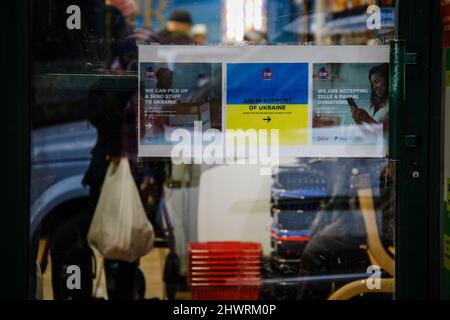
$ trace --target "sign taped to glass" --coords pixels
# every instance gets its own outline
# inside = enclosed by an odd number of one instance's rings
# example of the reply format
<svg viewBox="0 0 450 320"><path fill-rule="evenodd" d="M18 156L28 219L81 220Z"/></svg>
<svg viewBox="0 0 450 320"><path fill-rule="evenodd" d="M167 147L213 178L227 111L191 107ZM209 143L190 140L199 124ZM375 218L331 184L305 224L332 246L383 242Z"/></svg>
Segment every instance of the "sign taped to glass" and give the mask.
<svg viewBox="0 0 450 320"><path fill-rule="evenodd" d="M231 136L237 139L232 147L248 149L277 146L280 157L385 157L387 148L387 121L389 113L388 88L389 78L389 48L385 46L370 47L362 46L298 46L158 46L144 45L139 47L140 132L139 153L140 157L170 157L175 146L182 144L192 150L188 155L196 157L213 144L218 148L223 148L223 152L218 152L221 156L230 154L227 148Z"/></svg>

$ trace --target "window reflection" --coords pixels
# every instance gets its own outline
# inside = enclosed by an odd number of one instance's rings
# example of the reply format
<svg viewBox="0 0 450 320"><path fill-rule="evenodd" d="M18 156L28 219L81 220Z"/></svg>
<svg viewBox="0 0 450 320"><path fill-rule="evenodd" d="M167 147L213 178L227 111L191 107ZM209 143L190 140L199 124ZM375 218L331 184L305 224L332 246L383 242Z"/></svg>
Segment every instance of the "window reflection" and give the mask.
<svg viewBox="0 0 450 320"><path fill-rule="evenodd" d="M34 243L47 284L44 297L59 299L86 299L97 295L111 299L168 298L192 298L187 243L200 241L204 207L200 193L207 189L208 216L214 217L213 211L226 212L231 220L238 215L251 222L252 231L228 240L265 243L263 257L258 265L260 277L259 299L326 299L344 285L368 277L367 268L371 265L385 266L379 257L394 257L394 165L386 159L318 158L290 159L291 163L274 172L273 179L260 181L248 171L197 165L175 165L167 158L151 159L137 157L136 143L138 135L137 44L195 45L276 44L317 45L384 44L395 31L394 1L351 0L323 0L131 1L106 1L96 0L62 1L31 1L32 27L33 102L31 232L41 238L40 245ZM103 294L97 286L91 261L104 261L90 249L86 240L89 224L96 207L108 166L117 163L122 157L127 159L148 218L155 230L156 244L151 254L131 263L106 259L104 265ZM75 293L65 288L66 275L63 267L69 264L79 264L85 271L82 281L84 290ZM65 28L65 8L75 2L81 7L83 30L71 32ZM381 29L367 29L367 6L375 4L381 8ZM211 218L205 226L212 230L225 228ZM248 190L261 188L261 194L243 193L245 185L241 180L248 181ZM395 275L384 269L381 278L391 280ZM390 288L381 298L392 298ZM378 239L382 245L373 247L374 239ZM219 119L220 114L216 107L213 117ZM222 192L213 202L215 190ZM253 218L254 211L265 216ZM376 226L368 223L375 216ZM45 263L48 254L52 257L49 264ZM365 293L363 298L371 298L371 294ZM213 237L205 240L225 240Z"/></svg>

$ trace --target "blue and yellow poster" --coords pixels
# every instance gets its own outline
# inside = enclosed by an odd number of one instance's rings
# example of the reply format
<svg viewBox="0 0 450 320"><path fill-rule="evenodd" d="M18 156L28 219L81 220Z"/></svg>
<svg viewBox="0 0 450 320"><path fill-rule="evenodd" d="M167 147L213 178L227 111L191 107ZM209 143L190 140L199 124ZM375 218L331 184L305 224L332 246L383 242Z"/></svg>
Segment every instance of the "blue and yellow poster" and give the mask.
<svg viewBox="0 0 450 320"><path fill-rule="evenodd" d="M313 83L312 110L313 114L312 125L312 141L313 145L332 146L341 146L345 145L360 146L383 146L387 149L388 133L389 105L389 63L319 63L313 65Z"/></svg>
<svg viewBox="0 0 450 320"><path fill-rule="evenodd" d="M213 155L226 155L226 159L264 157L268 152L266 146L270 146L270 152L283 158L300 157L386 157L388 137L388 117L389 113L388 84L389 47L385 46L163 46L139 45L140 81L139 123L145 130L145 137L139 141L139 155L145 157L171 157L183 140L190 152L203 156L214 149ZM233 156L233 150L240 151Z"/></svg>
<svg viewBox="0 0 450 320"><path fill-rule="evenodd" d="M268 130L279 129L280 142L280 146L306 146L309 141L309 123L308 100L309 84L308 63L228 63L227 68L226 129L259 130L264 129Z"/></svg>

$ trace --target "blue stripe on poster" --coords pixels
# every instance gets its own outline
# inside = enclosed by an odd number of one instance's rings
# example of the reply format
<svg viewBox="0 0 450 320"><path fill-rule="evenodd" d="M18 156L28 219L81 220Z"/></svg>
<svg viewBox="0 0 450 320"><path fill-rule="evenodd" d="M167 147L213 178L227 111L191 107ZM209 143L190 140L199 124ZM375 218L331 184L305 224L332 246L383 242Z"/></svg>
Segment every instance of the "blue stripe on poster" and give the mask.
<svg viewBox="0 0 450 320"><path fill-rule="evenodd" d="M277 102L270 99L289 99L289 101L279 102L278 103L291 104L308 104L308 63L238 63L236 64L227 64L227 104L270 104ZM260 101L255 100L260 98Z"/></svg>

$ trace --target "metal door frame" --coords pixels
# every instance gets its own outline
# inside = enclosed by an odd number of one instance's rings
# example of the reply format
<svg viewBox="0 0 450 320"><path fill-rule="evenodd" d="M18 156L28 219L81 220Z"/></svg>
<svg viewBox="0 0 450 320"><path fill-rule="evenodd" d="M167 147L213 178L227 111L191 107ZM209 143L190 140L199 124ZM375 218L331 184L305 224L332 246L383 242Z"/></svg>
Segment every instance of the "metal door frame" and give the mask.
<svg viewBox="0 0 450 320"><path fill-rule="evenodd" d="M440 221L442 206L442 114L443 110L441 101L442 85L441 73L442 67L439 1L407 0L398 0L398 38L406 40L406 50L418 53L418 64L406 66L406 104L408 112L405 116L405 134L415 135L420 138L417 147L407 147L405 143L399 145L407 160L399 162L398 178L396 237L397 250L396 255L396 298L401 299L423 299L439 297L441 240ZM2 19L2 29L8 31L4 33L2 52L2 61L6 62L2 69L3 106L2 123L2 210L0 224L2 263L0 263L0 274L3 275L0 287L0 298L11 299L28 299L29 234L30 182L30 105L29 30L31 22L29 18L29 1L17 0L10 3L11 11ZM412 180L410 171L413 162L417 162L421 169L421 179Z"/></svg>

